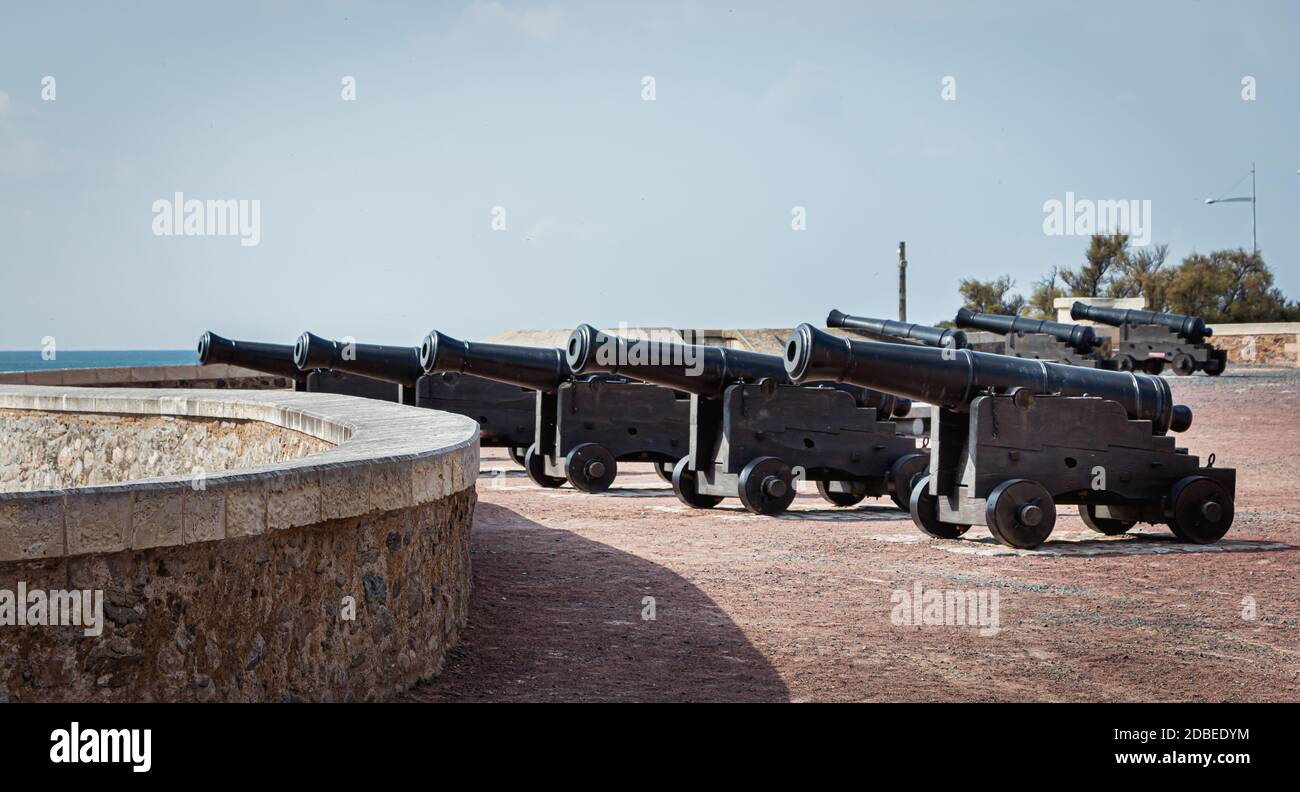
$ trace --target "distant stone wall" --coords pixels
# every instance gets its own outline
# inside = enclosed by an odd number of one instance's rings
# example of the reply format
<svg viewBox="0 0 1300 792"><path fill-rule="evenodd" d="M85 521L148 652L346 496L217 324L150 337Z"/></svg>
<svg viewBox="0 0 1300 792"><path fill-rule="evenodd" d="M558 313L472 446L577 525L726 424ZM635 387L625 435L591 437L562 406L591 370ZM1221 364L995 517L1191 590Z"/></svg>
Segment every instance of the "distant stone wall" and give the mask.
<svg viewBox="0 0 1300 792"><path fill-rule="evenodd" d="M1210 341L1214 347L1227 350L1229 363L1294 367L1300 367L1300 323L1260 323L1256 324L1222 324L1213 326L1214 334Z"/></svg>
<svg viewBox="0 0 1300 792"><path fill-rule="evenodd" d="M311 436L262 422L164 416L140 416L0 410L0 492L62 489L173 475L204 475L234 468L271 464L328 449L332 445Z"/></svg>
<svg viewBox="0 0 1300 792"><path fill-rule="evenodd" d="M292 392L39 387L0 385L0 409L38 412L75 422L88 414L133 415L143 424L164 415L186 422L230 423L236 436L250 422L305 435L326 448L310 455L211 473L199 488L188 474L107 485L0 493L0 701L380 701L438 673L466 622L470 581L470 534L479 461L476 423L464 417L369 399ZM99 603L104 619L50 625L48 598L37 591ZM27 624L14 623L19 594Z"/></svg>

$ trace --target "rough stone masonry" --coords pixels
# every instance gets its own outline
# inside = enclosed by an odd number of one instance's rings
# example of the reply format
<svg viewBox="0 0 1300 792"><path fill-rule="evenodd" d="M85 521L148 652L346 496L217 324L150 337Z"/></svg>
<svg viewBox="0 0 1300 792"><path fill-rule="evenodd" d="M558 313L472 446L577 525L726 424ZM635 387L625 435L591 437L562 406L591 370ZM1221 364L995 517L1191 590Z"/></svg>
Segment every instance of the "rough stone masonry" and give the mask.
<svg viewBox="0 0 1300 792"><path fill-rule="evenodd" d="M263 422L153 416L56 413L0 409L0 492L63 489L164 476L192 474L197 469L205 473L274 463L322 451L333 446L323 440Z"/></svg>
<svg viewBox="0 0 1300 792"><path fill-rule="evenodd" d="M30 589L104 589L104 633L90 640L78 626L0 628L0 701L367 701L384 699L436 675L466 621L469 592L469 531L476 498L472 487L418 506L223 541L0 565L0 589L14 590L21 579Z"/></svg>
<svg viewBox="0 0 1300 792"><path fill-rule="evenodd" d="M385 699L437 674L466 621L470 581L469 548L478 461L477 425L465 417L367 399L277 391L160 390L0 385L0 409L17 428L5 466L16 466L27 490L0 492L0 701L340 701ZM12 619L15 603L32 592L51 592L50 601L89 591L104 619L59 621L28 598L24 619ZM185 467L197 455L211 470L198 490ZM32 489L45 485L48 473L59 489Z"/></svg>

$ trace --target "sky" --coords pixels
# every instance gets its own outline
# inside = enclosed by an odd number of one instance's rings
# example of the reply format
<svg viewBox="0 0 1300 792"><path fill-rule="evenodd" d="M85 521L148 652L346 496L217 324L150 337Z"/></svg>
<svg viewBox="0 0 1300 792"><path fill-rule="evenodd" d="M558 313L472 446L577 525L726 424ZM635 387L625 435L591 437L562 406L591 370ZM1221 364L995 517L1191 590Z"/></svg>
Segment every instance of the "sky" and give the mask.
<svg viewBox="0 0 1300 792"><path fill-rule="evenodd" d="M64 349L190 348L205 329L233 338L291 343L302 330L373 343L415 343L432 328L470 340L508 329L576 326L769 327L823 321L829 308L890 319L896 314L897 243L907 240L910 321L949 320L959 305L958 280L1010 274L1025 293L1048 267L1079 265L1087 237L1045 233L1046 203L1067 200L1137 201L1154 243L1168 243L1174 262L1194 251L1250 246L1250 204L1205 205L1204 198L1249 195L1251 162L1257 163L1259 247L1287 295L1300 298L1300 8L1294 2L850 2L846 3L576 2L53 3L4 1L0 16L0 349L38 349L47 337ZM251 233L172 223L175 193L187 201L240 201Z"/></svg>

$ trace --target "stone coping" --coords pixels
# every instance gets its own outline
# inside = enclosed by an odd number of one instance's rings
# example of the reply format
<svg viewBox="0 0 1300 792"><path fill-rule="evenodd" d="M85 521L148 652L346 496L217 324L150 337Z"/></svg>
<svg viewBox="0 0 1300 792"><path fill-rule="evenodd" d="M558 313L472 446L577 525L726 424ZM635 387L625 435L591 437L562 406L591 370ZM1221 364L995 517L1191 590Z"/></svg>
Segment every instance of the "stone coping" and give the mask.
<svg viewBox="0 0 1300 792"><path fill-rule="evenodd" d="M1276 322L1274 323L1247 323L1210 325L1214 332L1214 337L1227 336L1266 335L1283 335L1300 334L1300 323L1294 322ZM1213 343L1212 336L1209 343Z"/></svg>
<svg viewBox="0 0 1300 792"><path fill-rule="evenodd" d="M1142 310L1146 308L1146 301L1144 297L1078 297L1068 296L1054 298L1053 307L1057 309L1065 309L1067 314L1075 302L1080 302L1094 306Z"/></svg>
<svg viewBox="0 0 1300 792"><path fill-rule="evenodd" d="M132 383L145 383L184 380L203 380L265 378L272 376L263 372L226 364L214 364L203 366L196 364L90 368L45 369L25 371L0 372L0 384L17 384L59 386L105 385L121 385L128 386Z"/></svg>
<svg viewBox="0 0 1300 792"><path fill-rule="evenodd" d="M334 443L335 448L271 465L214 472L199 479L190 474L60 490L0 493L0 562L119 551L220 540L415 506L473 487L479 466L478 426L474 421L459 415L347 396L286 391L94 388L0 385L0 408L44 411L192 417L261 421Z"/></svg>

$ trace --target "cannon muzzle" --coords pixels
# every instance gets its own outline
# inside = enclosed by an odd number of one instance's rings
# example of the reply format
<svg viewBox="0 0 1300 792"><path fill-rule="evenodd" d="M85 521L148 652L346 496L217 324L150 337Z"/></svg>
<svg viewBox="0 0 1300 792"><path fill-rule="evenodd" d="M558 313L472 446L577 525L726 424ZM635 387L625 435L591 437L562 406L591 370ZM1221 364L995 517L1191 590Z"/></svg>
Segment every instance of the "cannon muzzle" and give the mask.
<svg viewBox="0 0 1300 792"><path fill-rule="evenodd" d="M1174 403L1169 385L1162 377L1081 367L966 350L946 350L839 338L804 322L787 340L784 363L792 381L831 380L883 391L945 407L960 408L980 394L1026 388L1035 394L1073 396L1096 396L1120 403L1131 419L1151 421L1156 434L1185 431L1192 423L1191 409Z"/></svg>
<svg viewBox="0 0 1300 792"><path fill-rule="evenodd" d="M337 341L324 338L309 332L303 332L293 348L293 360L300 372L318 369L330 369L412 387L423 373L419 359L419 348L355 343L349 340Z"/></svg>
<svg viewBox="0 0 1300 792"><path fill-rule="evenodd" d="M1120 309L1089 305L1077 300L1071 308L1071 318L1078 320L1089 320L1113 326L1159 325L1167 328L1189 343L1200 343L1214 334L1212 328L1207 326L1202 318L1177 314L1133 309Z"/></svg>
<svg viewBox="0 0 1300 792"><path fill-rule="evenodd" d="M207 330L199 339L197 350L200 365L221 363L239 366L275 376L280 376L299 381L305 380L305 374L294 365L294 351L292 346L267 343L230 340Z"/></svg>
<svg viewBox="0 0 1300 792"><path fill-rule="evenodd" d="M898 321L855 316L831 309L825 324L829 327L835 327L857 329L879 336L902 339L914 340L930 346L964 349L969 347L969 342L965 333L959 330L942 328Z"/></svg>
<svg viewBox="0 0 1300 792"><path fill-rule="evenodd" d="M963 307L958 311L955 322L960 327L989 331L1001 334L1018 333L1040 333L1050 335L1059 341L1071 347L1080 354L1085 355L1090 354L1104 342L1092 328L1084 325L1069 324L1029 318L971 311Z"/></svg>
<svg viewBox="0 0 1300 792"><path fill-rule="evenodd" d="M783 384L788 381L781 359L777 356L719 347L627 338L607 334L588 324L581 324L571 333L565 351L566 360L573 372L616 374L702 396L719 396L730 384L771 379Z"/></svg>
<svg viewBox="0 0 1300 792"><path fill-rule="evenodd" d="M435 330L426 336L419 350L419 362L425 374L456 372L549 393L555 393L562 383L573 378L573 373L565 362L562 349L462 341Z"/></svg>

